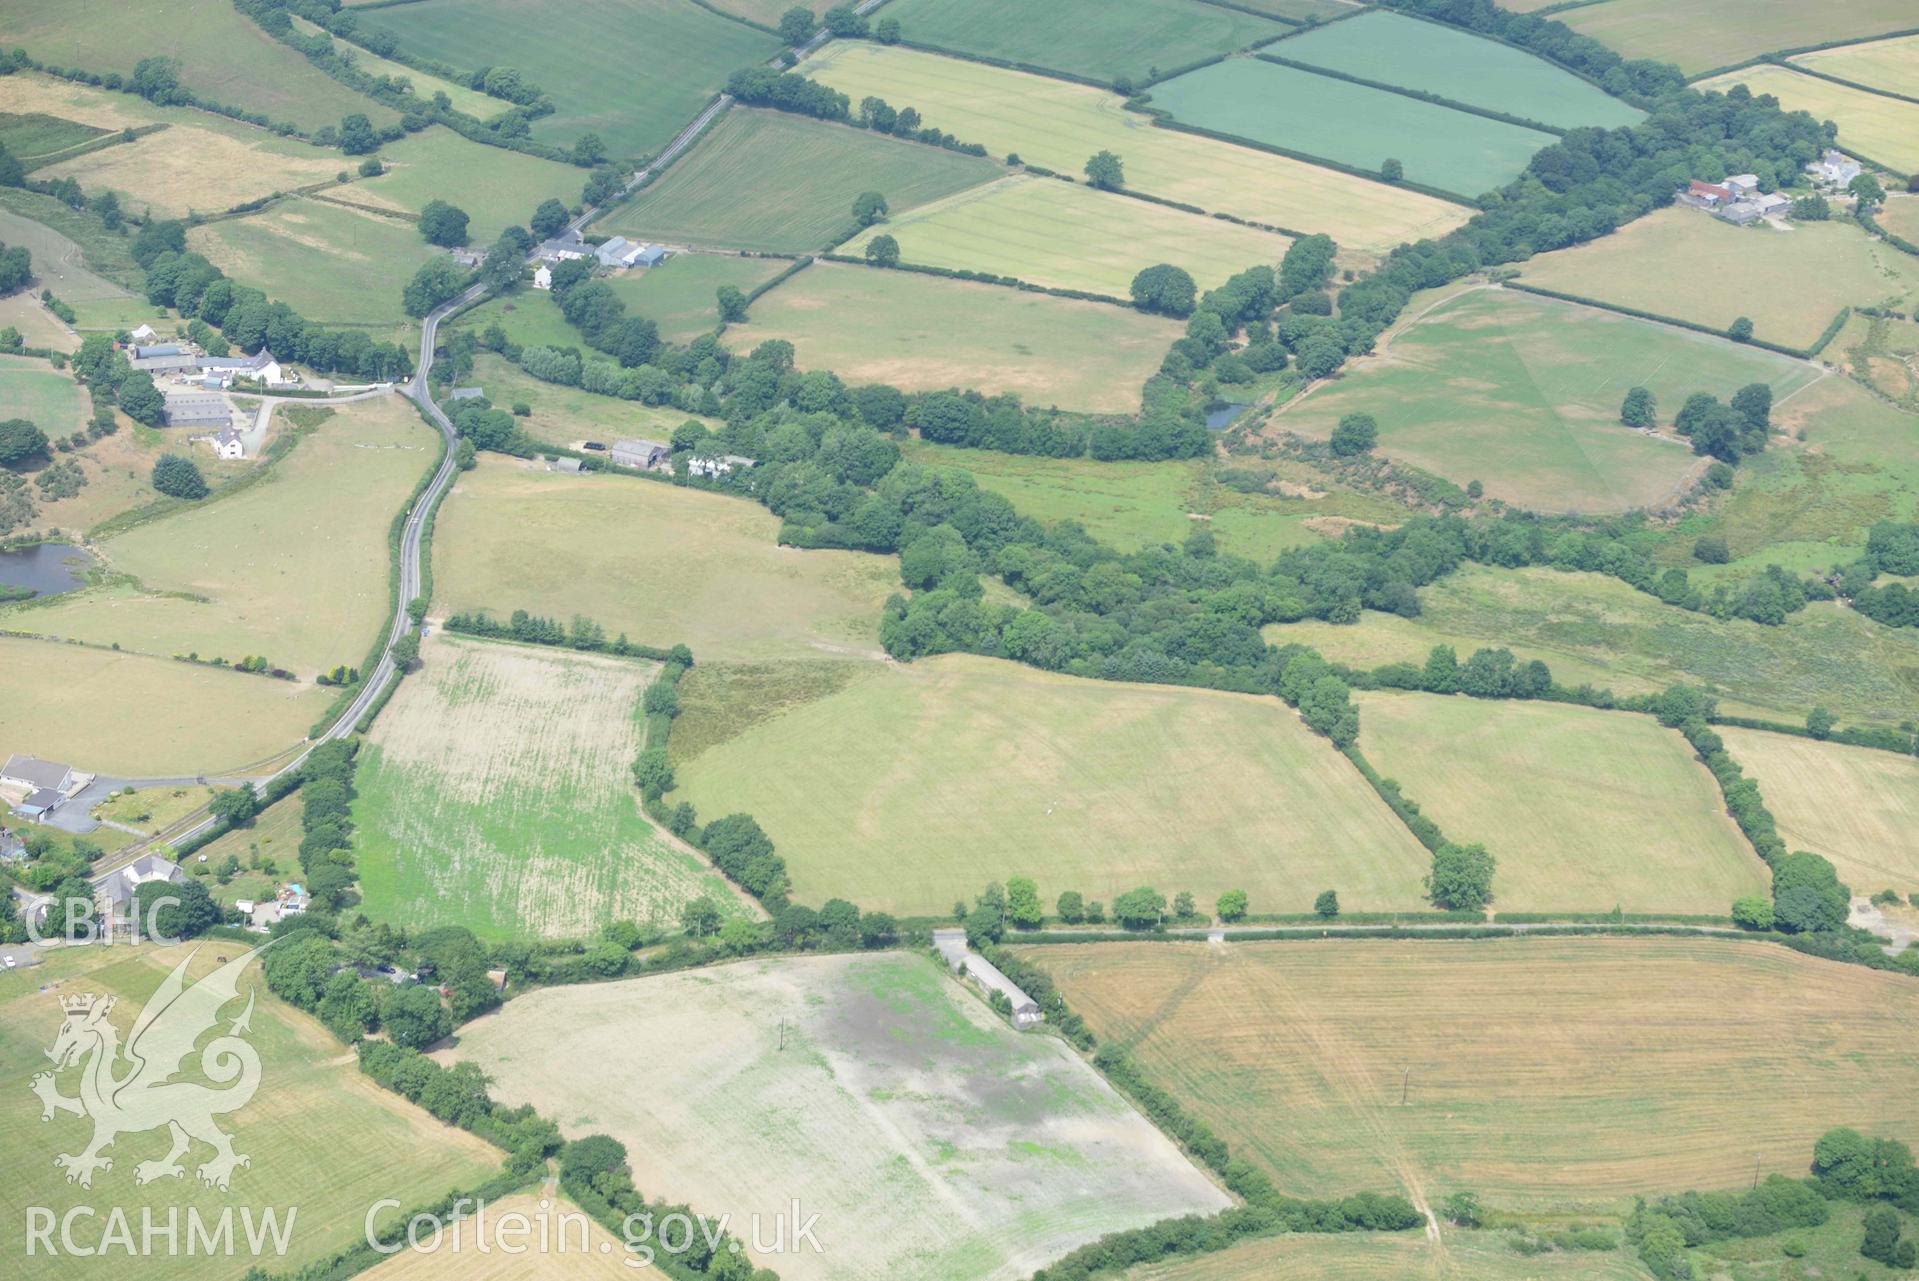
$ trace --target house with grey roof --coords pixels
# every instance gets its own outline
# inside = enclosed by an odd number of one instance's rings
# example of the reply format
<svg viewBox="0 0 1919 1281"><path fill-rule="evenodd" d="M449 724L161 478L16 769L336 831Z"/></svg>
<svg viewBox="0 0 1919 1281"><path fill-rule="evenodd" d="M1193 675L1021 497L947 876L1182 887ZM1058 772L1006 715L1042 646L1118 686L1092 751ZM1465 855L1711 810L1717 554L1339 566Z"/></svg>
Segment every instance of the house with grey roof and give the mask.
<svg viewBox="0 0 1919 1281"><path fill-rule="evenodd" d="M251 356L233 357L202 357L199 362L199 368L210 373L225 373L233 376L254 379L271 384L283 381L283 371L280 362L265 348Z"/></svg>
<svg viewBox="0 0 1919 1281"><path fill-rule="evenodd" d="M481 387L460 387L449 390L448 399L456 402L483 399L485 394Z"/></svg>
<svg viewBox="0 0 1919 1281"><path fill-rule="evenodd" d="M1808 164L1807 170L1817 180L1844 188L1864 171L1861 163L1835 149L1828 149L1818 161Z"/></svg>
<svg viewBox="0 0 1919 1281"><path fill-rule="evenodd" d="M569 229L561 235L543 242L538 248L537 255L544 262L552 263L595 256L594 248L587 244L577 230Z"/></svg>
<svg viewBox="0 0 1919 1281"><path fill-rule="evenodd" d="M242 434L230 425L211 438L212 447L217 457L228 461L244 459L245 454L244 439Z"/></svg>
<svg viewBox="0 0 1919 1281"><path fill-rule="evenodd" d="M101 875L93 880L96 897L104 917L117 927L132 924L134 896L140 886L155 882L180 883L185 877L178 865L156 854L149 853L141 856L129 864Z"/></svg>
<svg viewBox="0 0 1919 1281"><path fill-rule="evenodd" d="M0 770L0 792L6 795L14 811L24 818L38 821L93 782L94 776L62 763L43 760L29 755L10 755Z"/></svg>

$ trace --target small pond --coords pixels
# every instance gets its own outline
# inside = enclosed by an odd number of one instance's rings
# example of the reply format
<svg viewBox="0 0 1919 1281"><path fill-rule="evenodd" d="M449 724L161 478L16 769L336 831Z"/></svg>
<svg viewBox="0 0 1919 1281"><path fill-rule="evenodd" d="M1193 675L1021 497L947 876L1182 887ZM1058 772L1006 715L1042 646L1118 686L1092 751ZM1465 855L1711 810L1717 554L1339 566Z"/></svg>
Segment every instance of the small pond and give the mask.
<svg viewBox="0 0 1919 1281"><path fill-rule="evenodd" d="M1234 404L1230 403L1208 410L1205 416L1205 427L1211 431L1223 431L1233 423L1250 406L1245 404Z"/></svg>
<svg viewBox="0 0 1919 1281"><path fill-rule="evenodd" d="M0 599L16 595L5 588L26 588L42 596L61 594L84 584L89 557L74 546L56 543L43 543L10 549L0 549Z"/></svg>

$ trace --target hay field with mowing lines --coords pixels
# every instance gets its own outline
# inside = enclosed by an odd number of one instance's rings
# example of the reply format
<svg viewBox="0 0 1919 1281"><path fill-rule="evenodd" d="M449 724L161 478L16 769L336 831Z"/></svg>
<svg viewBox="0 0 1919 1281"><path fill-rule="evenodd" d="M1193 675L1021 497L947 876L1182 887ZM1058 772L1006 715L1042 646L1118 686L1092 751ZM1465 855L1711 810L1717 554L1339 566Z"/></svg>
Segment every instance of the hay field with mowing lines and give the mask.
<svg viewBox="0 0 1919 1281"><path fill-rule="evenodd" d="M111 571L137 580L66 594L10 616L13 627L163 656L197 651L203 659L261 654L305 680L339 664L359 665L389 612L389 527L405 499L439 457L438 442L405 400L392 397L343 406L309 432L264 477L229 497L189 507L105 541L99 548Z"/></svg>
<svg viewBox="0 0 1919 1281"><path fill-rule="evenodd" d="M354 186L339 193L343 199L389 207L417 215L432 199L445 199L470 214L470 243L484 248L508 225L524 225L538 204L551 196L569 205L578 200L584 172L577 167L470 141L448 129L436 126L381 147L379 155L391 168L380 177L357 181Z"/></svg>
<svg viewBox="0 0 1919 1281"><path fill-rule="evenodd" d="M299 742L332 698L324 689L143 655L0 636L0 754L17 752L70 762L89 771L133 777L232 772ZM17 614L7 622L19 627Z"/></svg>
<svg viewBox="0 0 1919 1281"><path fill-rule="evenodd" d="M1323 440L1346 412L1368 412L1380 423L1380 450L1463 484L1478 478L1494 497L1541 512L1612 512L1670 503L1704 464L1681 439L1656 437L1619 424L1619 405L1629 388L1643 384L1656 394L1662 423L1669 423L1689 394L1705 387L1726 398L1747 382L1768 382L1779 399L1815 379L1817 371L1786 356L1586 307L1498 289L1460 293L1425 312L1393 337L1385 354L1358 360L1347 374L1284 408L1271 425Z"/></svg>
<svg viewBox="0 0 1919 1281"><path fill-rule="evenodd" d="M1648 717L1565 705L1381 692L1361 694L1361 746L1380 773L1396 779L1454 841L1483 843L1499 862L1493 884L1496 908L1510 911L1593 912L1607 911L1724 914L1735 897L1768 893L1768 871L1724 812L1717 785L1677 732L1664 729Z"/></svg>
<svg viewBox="0 0 1919 1281"><path fill-rule="evenodd" d="M1084 186L1029 176L1015 176L953 196L874 226L840 251L860 255L873 237L888 233L900 243L902 260L910 264L992 272L1051 287L1090 291L1126 299L1135 274L1154 263L1169 263L1187 270L1203 292L1250 266L1276 264L1292 242L1286 237L1146 202L1107 195Z"/></svg>
<svg viewBox="0 0 1919 1281"><path fill-rule="evenodd" d="M189 247L240 281L270 282L271 294L314 322L399 325L410 324L401 303L401 289L418 267L441 252L425 242L411 222L363 212L321 200L296 199L281 202L258 214L200 225L189 232Z"/></svg>
<svg viewBox="0 0 1919 1281"><path fill-rule="evenodd" d="M1757 780L1789 848L1810 850L1828 857L1856 893L1869 894L1889 887L1906 894L1919 890L1919 762L1881 751L1727 726L1720 731L1729 750L1749 775Z"/></svg>
<svg viewBox="0 0 1919 1281"><path fill-rule="evenodd" d="M1789 59L1790 64L1815 70L1863 85L1912 96L1911 87L1919 78L1919 36L1906 36L1885 41L1851 45L1799 55Z"/></svg>
<svg viewBox="0 0 1919 1281"><path fill-rule="evenodd" d="M534 122L534 136L562 144L595 132L616 157L658 152L694 117L734 70L766 61L779 49L779 39L680 0L572 0L561 9L524 0L424 0L392 8L362 12L361 29L391 32L404 50L467 70L509 64L549 95L558 110Z"/></svg>
<svg viewBox="0 0 1919 1281"><path fill-rule="evenodd" d="M369 916L410 925L464 925L481 938L586 936L613 919L669 926L685 903L704 893L727 910L740 910L734 892L704 861L658 835L640 811L628 770L641 747L640 695L658 667L621 659L439 635L423 646L423 672L403 682L366 743L356 775L355 817L364 908Z"/></svg>
<svg viewBox="0 0 1919 1281"><path fill-rule="evenodd" d="M1423 662L1433 644L1453 644L1463 658L1477 647L1508 647L1521 659L1546 661L1561 684L1591 683L1622 694L1654 692L1681 680L1715 689L1726 712L1799 721L1814 704L1828 705L1845 723L1897 723L1919 717L1919 637L1873 623L1854 612L1829 605L1812 605L1775 627L1681 611L1609 577L1536 568L1519 570L1467 567L1422 590L1418 621L1366 612L1356 627L1310 622L1269 627L1264 635L1276 645L1292 639L1315 646L1330 658L1366 667L1394 661Z"/></svg>
<svg viewBox="0 0 1919 1281"><path fill-rule="evenodd" d="M1270 1281L1274 1278L1309 1278L1313 1281L1403 1281L1416 1276L1438 1281L1644 1281L1646 1272L1623 1252L1557 1252L1536 1256L1518 1254L1502 1235L1446 1229L1444 1254L1435 1251L1423 1233L1288 1234L1248 1242L1220 1252L1160 1264L1142 1265L1123 1274L1125 1281Z"/></svg>
<svg viewBox="0 0 1919 1281"><path fill-rule="evenodd" d="M1056 70L1110 83L1124 77L1135 82L1288 34L1289 26L1244 12L1191 0L1055 0L1041 7L1017 0L899 0L889 15L900 20L905 39L924 45Z"/></svg>
<svg viewBox="0 0 1919 1281"><path fill-rule="evenodd" d="M1325 515L1392 524L1403 518L1403 507L1357 490L1312 490L1310 482L1326 483L1324 477L1279 459L1267 464L1301 496L1288 497L1275 493L1246 494L1221 482L1213 463L1201 460L1148 463L1045 458L912 442L904 444L906 461L965 471L984 488L1008 498L1020 513L1048 523L1074 519L1099 541L1128 552L1154 544L1180 545L1202 519L1213 532L1221 552L1268 564L1286 549L1319 540L1310 523Z"/></svg>
<svg viewBox="0 0 1919 1281"><path fill-rule="evenodd" d="M937 915L992 880L1031 874L1048 902L1069 888L1109 903L1120 892L1148 883L1168 895L1184 888L1208 905L1227 888L1245 888L1260 912L1308 911L1313 893L1336 885L1352 910L1420 909L1427 856L1342 756L1275 699L1067 678L996 660L952 655L866 673L843 690L781 715L676 765L680 790L705 815L738 808L757 817L788 863L797 899L813 903L835 895L897 913Z"/></svg>
<svg viewBox="0 0 1919 1281"><path fill-rule="evenodd" d="M1021 950L1055 977L1065 997L1102 1039L1124 1041L1149 1078L1196 1110L1239 1155L1269 1169L1282 1192L1313 1197L1403 1185L1436 1203L1455 1189L1472 1189L1494 1206L1586 1206L1675 1189L1746 1189L1758 1170L1802 1177L1814 1139L1831 1126L1850 1125L1907 1141L1919 1137L1919 1123L1897 1104L1919 1087L1910 1029L1919 1012L1919 988L1903 977L1800 955L1768 943L1700 939L1598 938L1430 942L1384 940L1205 944L1106 944Z"/></svg>
<svg viewBox="0 0 1919 1281"><path fill-rule="evenodd" d="M1814 343L1842 307L1903 301L1919 290L1919 260L1867 237L1856 227L1838 223L1800 223L1790 234L1763 228L1738 228L1693 209L1669 208L1630 223L1613 234L1584 245L1535 257L1521 268L1522 282L1722 329L1742 315L1752 319L1756 338L1800 349Z"/></svg>
<svg viewBox="0 0 1919 1281"><path fill-rule="evenodd" d="M619 1281L633 1278L623 1244L571 1202L545 1187L487 1203L484 1238L471 1221L457 1234L451 1226L436 1242L422 1232L422 1247L406 1249L362 1273L370 1281ZM518 1215L526 1225L525 1236L515 1238L508 1216ZM523 1247L512 1254L505 1247Z"/></svg>
<svg viewBox="0 0 1919 1281"><path fill-rule="evenodd" d="M350 1052L317 1022L269 994L256 961L239 981L240 998L224 1010L223 1026L239 1014L249 993L258 994L247 1038L260 1057L260 1088L249 1104L218 1121L251 1163L234 1171L227 1193L203 1185L195 1172L212 1150L197 1141L182 1162L185 1176L136 1185L135 1165L164 1156L168 1145L164 1129L122 1134L108 1150L113 1168L96 1173L91 1190L67 1183L51 1157L58 1152L80 1152L93 1128L89 1119L65 1114L43 1123L40 1102L26 1086L29 1076L50 1066L45 1054L63 1021L58 996L89 992L117 999L110 1020L123 1037L170 969L197 949L189 946L162 949L129 946L65 948L48 954L45 964L0 974L0 1069L20 1085L0 1100L0 1210L14 1223L27 1222L27 1206L49 1207L57 1217L80 1205L99 1209L74 1220L76 1242L98 1243L111 1207L125 1211L137 1250L144 1209L158 1229L179 1211L178 1249L169 1254L163 1236L133 1270L119 1252L87 1259L22 1248L9 1274L19 1281L82 1281L137 1273L154 1281L182 1281L239 1274L246 1254L241 1212L275 1210L293 1225L285 1256L265 1255L277 1267L297 1269L364 1241L369 1206L389 1196L408 1207L431 1203L452 1188L472 1188L502 1169L500 1150L435 1118L360 1074ZM236 1255L220 1264L186 1249L189 1208L211 1227L232 1207ZM238 955L244 947L200 944L187 972L194 980L216 969L216 954ZM69 1070L56 1083L68 1095L75 1093L79 1073ZM180 1075L205 1082L194 1055ZM387 1209L374 1221L383 1228L398 1216Z"/></svg>
<svg viewBox="0 0 1919 1281"><path fill-rule="evenodd" d="M818 263L755 301L747 322L729 328L727 346L744 352L773 337L792 342L799 368L832 370L849 383L888 383L910 392L962 387L992 394L1014 392L1029 404L1092 412L1136 413L1140 405L1140 388L1182 332L1181 324L1111 304L1063 299L1009 288L850 265Z"/></svg>
<svg viewBox="0 0 1919 1281"><path fill-rule="evenodd" d="M1619 51L1627 59L1644 58L1673 63L1689 76L1731 66L1765 53L1912 28L1914 15L1908 0L1834 0L1813 7L1785 0L1607 0L1603 3L1568 10L1552 18Z"/></svg>
<svg viewBox="0 0 1919 1281"><path fill-rule="evenodd" d="M1406 179L1468 197L1496 189L1520 174L1534 153L1556 140L1553 135L1345 81L1255 59L1236 59L1208 66L1153 87L1152 104L1181 122L1376 172L1388 157L1403 161Z"/></svg>
<svg viewBox="0 0 1919 1281"><path fill-rule="evenodd" d="M1645 114L1561 67L1512 46L1458 29L1377 9L1352 19L1292 36L1263 50L1273 55L1378 82L1434 94L1458 102L1564 128L1584 126L1617 127L1637 122Z"/></svg>
<svg viewBox="0 0 1919 1281"><path fill-rule="evenodd" d="M1777 97L1784 111L1807 111L1820 121L1834 121L1839 127L1838 142L1876 162L1906 171L1919 171L1919 105L1834 83L1784 67L1769 64L1729 73L1697 84L1697 89L1723 91L1742 83L1755 95L1769 94Z"/></svg>
<svg viewBox="0 0 1919 1281"><path fill-rule="evenodd" d="M159 123L168 126L130 142L103 148L35 170L34 180L74 177L90 192L104 188L117 191L130 212L151 208L160 217L181 217L191 211L209 214L267 195L332 180L343 166L341 155L235 121L185 108L155 107L141 99L22 71L0 79L0 112L49 114L112 132Z"/></svg>
<svg viewBox="0 0 1919 1281"><path fill-rule="evenodd" d="M598 232L667 243L793 253L826 248L853 230L852 203L863 191L881 191L895 215L986 181L1004 172L994 161L776 112L734 108L657 181L595 224Z"/></svg>
<svg viewBox="0 0 1919 1281"><path fill-rule="evenodd" d="M503 615L515 608L564 619L580 612L602 623L610 637L624 630L635 642L660 645L687 643L701 662L848 653L877 657L880 610L887 595L899 589L895 558L852 552L794 550L776 545L778 519L746 500L626 477L568 476L485 459L475 471L463 473L438 515L434 544L435 606L450 612L488 607ZM572 567L565 575L552 572L561 562Z"/></svg>
<svg viewBox="0 0 1919 1281"><path fill-rule="evenodd" d="M1303 162L1152 126L1148 117L1124 111L1121 97L1101 90L906 49L838 40L807 59L801 70L858 100L873 93L898 106L914 105L931 124L999 155L1016 152L1025 161L1078 177L1090 155L1107 148L1122 156L1127 184L1134 189L1279 227L1331 234L1347 254L1375 255L1403 242L1438 236L1464 222L1471 212L1460 206Z"/></svg>
<svg viewBox="0 0 1919 1281"><path fill-rule="evenodd" d="M716 292L719 287L730 284L746 294L790 265L783 260L741 257L722 254L679 254L672 256L656 267L622 272L607 281L631 312L654 320L663 339L681 344L715 329L718 323Z"/></svg>
<svg viewBox="0 0 1919 1281"><path fill-rule="evenodd" d="M365 113L376 128L397 122L400 114L332 80L296 51L272 38L225 0L84 0L80 3L49 4L44 0L0 0L0 30L7 31L9 44L25 48L44 64L129 76L140 59L156 55L177 60L181 84L198 95L309 129L337 123L345 114ZM221 173L225 165L208 163L207 174Z"/></svg>
<svg viewBox="0 0 1919 1281"><path fill-rule="evenodd" d="M752 1258L793 1281L885 1277L906 1281L971 1281L1019 1277L1108 1232L1225 1208L1229 1199L1060 1039L1020 1035L925 956L891 954L750 960L700 971L540 992L508 1003L497 1015L468 1026L450 1055L492 1075L498 1097L554 1117L568 1137L603 1131L626 1143L638 1186L710 1213L726 1209L737 1225L787 1212L796 1189L818 1218L821 1253L804 1250Z"/></svg>

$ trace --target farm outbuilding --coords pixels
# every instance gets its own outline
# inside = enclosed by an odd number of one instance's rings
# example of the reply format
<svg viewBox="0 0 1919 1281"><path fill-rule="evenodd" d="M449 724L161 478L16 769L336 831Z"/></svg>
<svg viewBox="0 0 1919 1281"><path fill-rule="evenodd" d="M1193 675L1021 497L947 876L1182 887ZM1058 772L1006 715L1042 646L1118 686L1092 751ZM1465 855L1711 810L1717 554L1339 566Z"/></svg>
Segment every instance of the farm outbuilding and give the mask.
<svg viewBox="0 0 1919 1281"><path fill-rule="evenodd" d="M166 424L173 427L230 427L232 420L232 410L225 397L216 393L205 392L169 394L165 400Z"/></svg>
<svg viewBox="0 0 1919 1281"><path fill-rule="evenodd" d="M670 446L663 442L645 439L625 439L614 442L610 454L611 462L620 466L648 470L665 465L670 455Z"/></svg>

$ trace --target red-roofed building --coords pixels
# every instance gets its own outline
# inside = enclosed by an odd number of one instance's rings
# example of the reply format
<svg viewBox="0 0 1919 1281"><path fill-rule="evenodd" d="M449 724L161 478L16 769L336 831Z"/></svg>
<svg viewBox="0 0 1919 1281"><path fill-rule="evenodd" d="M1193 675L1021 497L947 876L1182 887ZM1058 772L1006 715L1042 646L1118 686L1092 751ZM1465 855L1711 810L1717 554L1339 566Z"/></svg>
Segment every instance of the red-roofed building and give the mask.
<svg viewBox="0 0 1919 1281"><path fill-rule="evenodd" d="M1692 180L1686 191L1679 193L1677 199L1681 203L1695 207L1716 210L1735 198L1734 193L1726 187L1696 180Z"/></svg>

